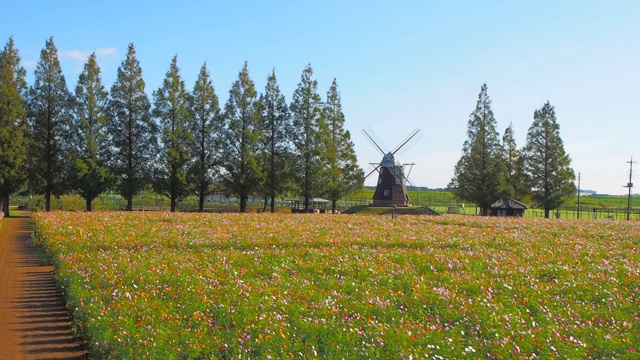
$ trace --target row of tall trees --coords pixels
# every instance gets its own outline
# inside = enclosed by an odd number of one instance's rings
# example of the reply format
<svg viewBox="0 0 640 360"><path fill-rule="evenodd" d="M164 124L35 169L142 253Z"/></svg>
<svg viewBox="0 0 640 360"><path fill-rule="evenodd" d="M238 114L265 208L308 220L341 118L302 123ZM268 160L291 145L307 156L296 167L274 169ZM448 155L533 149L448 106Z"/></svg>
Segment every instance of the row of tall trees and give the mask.
<svg viewBox="0 0 640 360"><path fill-rule="evenodd" d="M538 206L545 209L545 217L549 217L550 211L562 205L567 197L575 195L576 189L574 184L575 176L569 155L565 152L553 106L547 101L541 108L534 111L533 122L528 130L525 147L517 148L511 123L505 131L501 142L497 128L497 124L491 106L487 85L485 83L481 88L476 107L470 116L467 133L468 139L463 143L462 155L455 167L454 176L449 186L458 198L478 204L483 215L487 215L492 204L502 197L530 199Z"/></svg>
<svg viewBox="0 0 640 360"><path fill-rule="evenodd" d="M268 77L264 93L258 94L245 63L230 91L227 103L221 109L206 63L202 66L192 91L188 91L180 73L177 56L173 58L161 86L148 97L134 45L129 44L126 57L117 70L117 77L109 92L104 86L95 53L88 58L73 93L68 90L53 39L48 39L35 69L33 84L28 87L17 50L11 37L0 56L0 209L7 215L9 195L27 190L45 195L45 210L51 209L51 196L74 191L86 200L87 210L91 210L93 200L107 190L115 190L126 199L128 211L132 209L134 195L149 187L169 198L172 212L186 196L195 195L199 200L199 210L203 210L206 196L215 191L221 191L240 198L240 211L245 212L249 196L259 196L270 200L272 212L277 197L287 193L303 196L306 209L312 197L325 196L332 200L334 210L338 199L363 185L363 172L358 166L349 132L344 129L344 118L335 78L323 103L318 93L311 66L305 67L290 105L280 91L274 69Z"/></svg>

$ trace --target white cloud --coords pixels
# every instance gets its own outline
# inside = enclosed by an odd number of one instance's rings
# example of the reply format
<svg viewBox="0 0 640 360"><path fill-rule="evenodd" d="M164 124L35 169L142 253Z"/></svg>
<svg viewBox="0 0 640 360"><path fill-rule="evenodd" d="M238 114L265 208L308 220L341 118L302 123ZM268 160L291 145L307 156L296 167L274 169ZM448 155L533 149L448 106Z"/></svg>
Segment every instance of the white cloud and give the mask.
<svg viewBox="0 0 640 360"><path fill-rule="evenodd" d="M92 52L95 52L99 62L106 58L111 58L117 55L115 48L98 48L91 51L81 50L77 50L59 51L59 57L62 63L68 63L72 73L79 74L82 70L84 66Z"/></svg>
<svg viewBox="0 0 640 360"><path fill-rule="evenodd" d="M58 56L61 61L65 63L76 73L80 73L92 52L95 52L98 59L115 58L117 54L116 48L99 48L91 51L80 50L60 51L58 52ZM27 59L22 61L22 66L29 70L36 69L39 60L33 59Z"/></svg>
<svg viewBox="0 0 640 360"><path fill-rule="evenodd" d="M59 53L60 59L66 59L79 62L84 64L93 51L95 52L97 57L111 57L116 56L116 48L99 48L92 51L78 50L60 51Z"/></svg>

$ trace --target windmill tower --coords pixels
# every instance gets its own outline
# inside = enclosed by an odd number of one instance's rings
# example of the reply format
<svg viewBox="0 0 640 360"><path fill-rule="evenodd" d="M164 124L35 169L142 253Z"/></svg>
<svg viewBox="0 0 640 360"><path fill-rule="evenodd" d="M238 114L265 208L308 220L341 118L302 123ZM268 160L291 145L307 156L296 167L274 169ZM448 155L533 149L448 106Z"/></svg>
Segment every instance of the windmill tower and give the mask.
<svg viewBox="0 0 640 360"><path fill-rule="evenodd" d="M408 178L414 163L409 163L401 164L396 160L395 155L399 150L408 144L410 140L414 139L419 132L419 129L415 129L412 133L392 151L385 153L366 131L362 130L363 134L380 153L383 157L381 163L371 163L376 167L370 173L366 175L365 179L375 172L378 172L378 179L376 189L373 198L373 206L409 206L410 200L406 186L407 181L411 184ZM408 172L404 171L408 166Z"/></svg>

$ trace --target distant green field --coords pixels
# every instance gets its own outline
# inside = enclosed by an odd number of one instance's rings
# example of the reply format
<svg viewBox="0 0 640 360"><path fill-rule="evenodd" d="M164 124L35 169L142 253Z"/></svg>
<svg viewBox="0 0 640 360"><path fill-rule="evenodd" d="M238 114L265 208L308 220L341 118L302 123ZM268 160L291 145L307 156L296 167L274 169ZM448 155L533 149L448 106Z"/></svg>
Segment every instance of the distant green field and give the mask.
<svg viewBox="0 0 640 360"><path fill-rule="evenodd" d="M594 218L626 219L627 196L597 195L593 196L580 196L580 219ZM462 202L456 198L451 192L435 190L415 190L409 189L410 203L415 206L426 206L441 213L447 213L450 207L455 207L459 212L471 215L480 213L475 204ZM569 199L557 212L553 212L554 218L558 213L561 218L578 218L578 201L577 196ZM366 188L361 192L355 194L349 198L349 205L365 205L371 203L375 188ZM640 199L632 198L632 219L640 220ZM540 217L544 216L543 210L532 207L524 215L528 217ZM531 207L531 203L525 198L523 202Z"/></svg>
<svg viewBox="0 0 640 360"><path fill-rule="evenodd" d="M453 194L447 191L427 190L408 190L412 205L420 206L447 206L454 205L458 202ZM351 196L350 201L357 201L371 203L375 188L365 188L364 190Z"/></svg>
<svg viewBox="0 0 640 360"><path fill-rule="evenodd" d="M411 199L411 203L415 205L440 206L452 206L459 202L451 192L435 190L408 190ZM627 196L619 195L593 195L591 196L580 196L580 206L586 208L627 208ZM351 200L356 200L371 201L376 188L371 188L367 187L362 191L352 196ZM577 196L568 199L564 207L577 207ZM640 200L636 200L637 207L640 207Z"/></svg>

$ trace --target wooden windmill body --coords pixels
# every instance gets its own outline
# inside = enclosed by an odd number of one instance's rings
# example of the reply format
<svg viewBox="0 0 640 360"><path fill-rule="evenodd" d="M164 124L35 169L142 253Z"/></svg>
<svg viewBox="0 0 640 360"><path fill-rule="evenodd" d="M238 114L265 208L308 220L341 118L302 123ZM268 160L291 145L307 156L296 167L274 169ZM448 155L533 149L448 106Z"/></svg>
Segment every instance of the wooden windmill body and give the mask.
<svg viewBox="0 0 640 360"><path fill-rule="evenodd" d="M403 166L398 164L392 152L385 154L378 168L379 173L377 185L373 197L373 206L409 206L409 197L404 179L405 179Z"/></svg>
<svg viewBox="0 0 640 360"><path fill-rule="evenodd" d="M398 146L393 151L385 153L369 135L364 129L363 132L367 138L382 154L384 159L379 163L371 163L376 167L366 177L377 171L378 175L377 185L372 200L372 206L390 206L401 207L410 205L410 200L406 185L408 181L408 174L405 173L405 167L414 165L413 163L409 164L401 164L395 159L395 154L412 139L418 134L419 130L416 129Z"/></svg>

